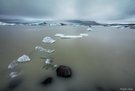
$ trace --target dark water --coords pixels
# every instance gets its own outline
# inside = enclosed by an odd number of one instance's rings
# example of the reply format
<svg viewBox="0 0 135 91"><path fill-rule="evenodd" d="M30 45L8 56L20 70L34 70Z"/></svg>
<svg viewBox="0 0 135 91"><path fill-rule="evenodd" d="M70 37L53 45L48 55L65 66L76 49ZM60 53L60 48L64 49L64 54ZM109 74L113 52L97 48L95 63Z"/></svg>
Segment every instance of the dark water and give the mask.
<svg viewBox="0 0 135 91"><path fill-rule="evenodd" d="M108 27L93 27L93 31L87 31L86 29L87 27L60 26L51 26L53 27L47 26L41 27L35 26L37 27L31 26L0 26L0 91L120 91L125 89L127 91L135 91L135 79L134 81L135 75L135 30L127 29L120 29ZM46 57L54 59L54 63L59 65L62 64L71 67L73 72L73 76L68 79L60 78L56 76L55 70L49 69L47 70L42 68L45 62L39 57ZM16 69L23 73L16 79L10 79L9 76L10 70L7 69L7 66L14 60L15 60L23 54L28 54L33 61L26 63L20 63ZM77 35L81 33L86 33L90 36L84 37L80 39L61 39L54 36L57 33L61 33L71 35ZM53 49L57 50L53 53L49 54L37 52L33 49L38 45L46 48ZM42 39L46 36L50 36L55 39L57 39L55 43L50 45L42 43ZM51 76L53 79L52 83L46 86L42 86L41 83L44 79Z"/></svg>

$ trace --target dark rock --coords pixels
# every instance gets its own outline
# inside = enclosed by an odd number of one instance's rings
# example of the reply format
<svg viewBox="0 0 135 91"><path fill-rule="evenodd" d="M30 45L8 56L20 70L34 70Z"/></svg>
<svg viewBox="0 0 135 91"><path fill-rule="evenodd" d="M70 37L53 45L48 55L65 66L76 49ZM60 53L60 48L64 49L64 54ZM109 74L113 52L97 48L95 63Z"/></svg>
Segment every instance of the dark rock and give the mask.
<svg viewBox="0 0 135 91"><path fill-rule="evenodd" d="M46 25L48 23L45 22L41 22L43 23L39 23L39 25Z"/></svg>
<svg viewBox="0 0 135 91"><path fill-rule="evenodd" d="M72 71L70 67L62 65L60 65L56 70L57 76L60 77L68 78L72 76Z"/></svg>
<svg viewBox="0 0 135 91"><path fill-rule="evenodd" d="M61 26L65 26L67 24L61 23L60 24Z"/></svg>
<svg viewBox="0 0 135 91"><path fill-rule="evenodd" d="M129 25L130 30L131 29L135 29L135 25Z"/></svg>
<svg viewBox="0 0 135 91"><path fill-rule="evenodd" d="M53 82L53 78L51 77L49 77L47 78L40 83L43 85L48 85L52 83Z"/></svg>

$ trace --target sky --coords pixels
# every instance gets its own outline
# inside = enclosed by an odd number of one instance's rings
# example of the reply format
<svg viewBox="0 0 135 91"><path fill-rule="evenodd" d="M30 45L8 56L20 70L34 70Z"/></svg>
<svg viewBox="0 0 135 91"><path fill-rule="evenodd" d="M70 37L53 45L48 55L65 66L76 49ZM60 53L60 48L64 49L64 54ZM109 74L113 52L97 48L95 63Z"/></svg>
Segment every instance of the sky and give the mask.
<svg viewBox="0 0 135 91"><path fill-rule="evenodd" d="M36 18L57 19L61 20L68 19L77 19L88 20L107 21L118 21L122 20L125 21L129 21L133 22L135 17L135 0L0 0L0 17L10 17L14 18L15 17L31 17Z"/></svg>

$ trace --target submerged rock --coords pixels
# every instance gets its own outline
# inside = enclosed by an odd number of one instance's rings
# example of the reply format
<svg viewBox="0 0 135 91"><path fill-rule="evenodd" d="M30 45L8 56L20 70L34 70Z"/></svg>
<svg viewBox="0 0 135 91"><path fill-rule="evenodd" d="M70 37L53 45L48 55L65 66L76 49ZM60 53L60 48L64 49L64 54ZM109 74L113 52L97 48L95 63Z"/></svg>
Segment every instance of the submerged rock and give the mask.
<svg viewBox="0 0 135 91"><path fill-rule="evenodd" d="M24 79L19 78L16 78L12 79L9 83L7 89L8 87L8 91L16 89L16 88L22 84L23 80Z"/></svg>
<svg viewBox="0 0 135 91"><path fill-rule="evenodd" d="M41 82L41 85L48 85L52 83L53 82L53 78L51 77L49 77L47 78Z"/></svg>
<svg viewBox="0 0 135 91"><path fill-rule="evenodd" d="M62 65L61 64L58 68L57 66L56 72L58 77L68 78L72 76L72 71L70 67Z"/></svg>
<svg viewBox="0 0 135 91"><path fill-rule="evenodd" d="M67 24L64 23L60 23L61 26L65 26Z"/></svg>

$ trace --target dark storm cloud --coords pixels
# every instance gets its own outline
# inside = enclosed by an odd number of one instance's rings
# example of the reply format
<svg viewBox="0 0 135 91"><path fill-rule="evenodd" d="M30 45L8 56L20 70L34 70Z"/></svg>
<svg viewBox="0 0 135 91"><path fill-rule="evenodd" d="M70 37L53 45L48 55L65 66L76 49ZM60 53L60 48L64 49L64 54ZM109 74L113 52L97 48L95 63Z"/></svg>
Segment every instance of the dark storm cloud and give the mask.
<svg viewBox="0 0 135 91"><path fill-rule="evenodd" d="M135 13L135 0L0 0L0 15L13 16L23 16L42 17L47 17L61 19L83 19L100 20L111 20L124 19L134 17Z"/></svg>

